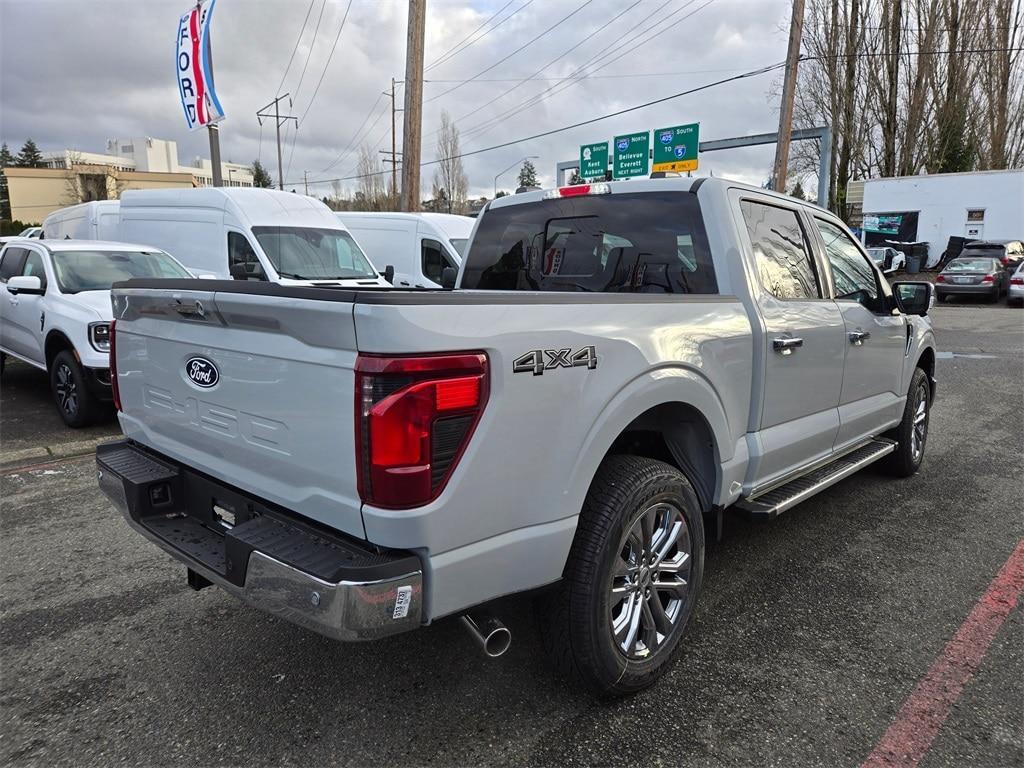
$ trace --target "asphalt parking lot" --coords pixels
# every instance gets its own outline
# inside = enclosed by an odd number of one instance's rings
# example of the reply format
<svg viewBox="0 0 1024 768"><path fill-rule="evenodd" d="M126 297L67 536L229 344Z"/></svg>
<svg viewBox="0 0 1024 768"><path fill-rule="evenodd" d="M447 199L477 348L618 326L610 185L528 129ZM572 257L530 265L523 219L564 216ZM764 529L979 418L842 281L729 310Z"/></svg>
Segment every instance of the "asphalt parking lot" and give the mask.
<svg viewBox="0 0 1024 768"><path fill-rule="evenodd" d="M1024 310L959 302L935 308L939 388L923 469L911 479L896 482L869 468L765 525L728 515L723 539L708 550L703 594L684 652L672 672L654 688L627 701L600 703L552 678L542 653L527 598L508 600L503 617L513 633L512 649L497 661L484 659L454 619L371 645L340 645L247 608L215 589L191 592L182 567L129 530L99 493L86 443L118 432L113 420L84 434L63 429L47 397L44 376L14 364L5 373L0 401L0 675L0 763L58 765L545 765L858 766L883 742L898 751L929 726L938 733L917 764L886 758L874 765L1007 766L1024 763L1024 625L1020 603L1011 604L975 669L956 654L982 648L970 622L990 585L1024 538ZM935 700L950 693L953 679L966 683L943 722Z"/></svg>

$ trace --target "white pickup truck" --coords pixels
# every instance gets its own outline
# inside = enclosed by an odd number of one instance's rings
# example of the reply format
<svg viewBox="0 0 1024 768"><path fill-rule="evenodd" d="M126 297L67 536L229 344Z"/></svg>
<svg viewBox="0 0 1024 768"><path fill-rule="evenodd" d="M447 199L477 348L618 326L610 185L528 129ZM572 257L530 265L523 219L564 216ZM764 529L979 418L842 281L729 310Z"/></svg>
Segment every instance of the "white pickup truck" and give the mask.
<svg viewBox="0 0 1024 768"><path fill-rule="evenodd" d="M785 196L722 180L677 178L575 186L508 197L490 203L475 229L455 290L340 290L223 281L130 281L115 288L111 362L124 439L96 451L100 485L136 530L185 564L193 587L215 584L255 606L334 638L370 640L459 614L491 655L507 647L510 635L487 605L502 596L537 589L543 635L557 667L603 694L628 694L652 683L674 658L700 592L707 530L730 505L767 519L878 459L902 476L921 464L935 387L930 284L887 282L843 224L824 210Z"/></svg>

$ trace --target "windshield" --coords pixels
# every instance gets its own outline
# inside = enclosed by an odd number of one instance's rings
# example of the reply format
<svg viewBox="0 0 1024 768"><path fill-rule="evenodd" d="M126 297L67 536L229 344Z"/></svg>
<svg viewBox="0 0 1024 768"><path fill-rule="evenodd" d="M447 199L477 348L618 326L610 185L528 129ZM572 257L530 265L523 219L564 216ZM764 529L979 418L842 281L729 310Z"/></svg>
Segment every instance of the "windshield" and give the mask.
<svg viewBox="0 0 1024 768"><path fill-rule="evenodd" d="M994 261L990 258L957 258L948 264L944 271L949 272L988 272L994 270Z"/></svg>
<svg viewBox="0 0 1024 768"><path fill-rule="evenodd" d="M303 227L253 227L253 231L260 245L276 271L283 278L309 280L336 279L376 279L378 275L349 233L343 230Z"/></svg>
<svg viewBox="0 0 1024 768"><path fill-rule="evenodd" d="M61 292L67 294L97 290L109 290L114 283L135 278L192 278L191 274L165 253L156 251L90 251L55 251L52 255L55 272Z"/></svg>
<svg viewBox="0 0 1024 768"><path fill-rule="evenodd" d="M468 238L450 238L449 241L460 257L465 255L466 246L468 242Z"/></svg>

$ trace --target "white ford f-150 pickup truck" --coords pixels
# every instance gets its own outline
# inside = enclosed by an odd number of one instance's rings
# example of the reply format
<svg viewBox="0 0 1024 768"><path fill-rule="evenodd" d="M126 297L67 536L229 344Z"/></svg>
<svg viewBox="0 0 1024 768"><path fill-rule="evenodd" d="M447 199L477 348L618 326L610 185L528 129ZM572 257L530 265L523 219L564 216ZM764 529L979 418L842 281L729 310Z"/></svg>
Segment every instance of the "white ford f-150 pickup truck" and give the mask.
<svg viewBox="0 0 1024 768"><path fill-rule="evenodd" d="M125 439L97 449L99 483L134 528L187 566L191 586L217 585L253 605L336 639L372 639L459 614L491 655L506 648L510 635L487 605L502 596L536 589L544 639L558 668L603 694L633 693L656 680L677 653L701 587L705 542L726 506L768 519L878 459L900 476L915 472L922 461L935 386L930 284L888 282L842 223L829 213L797 199L718 179L671 178L587 185L521 194L491 202L476 226L454 290L342 290L221 281L128 281L113 291L112 378Z"/></svg>

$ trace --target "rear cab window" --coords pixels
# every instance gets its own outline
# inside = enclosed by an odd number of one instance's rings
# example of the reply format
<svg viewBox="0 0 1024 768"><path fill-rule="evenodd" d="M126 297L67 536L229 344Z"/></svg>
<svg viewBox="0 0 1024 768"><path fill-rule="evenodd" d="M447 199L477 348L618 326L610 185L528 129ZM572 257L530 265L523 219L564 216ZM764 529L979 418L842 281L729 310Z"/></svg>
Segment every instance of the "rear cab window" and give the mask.
<svg viewBox="0 0 1024 768"><path fill-rule="evenodd" d="M761 285L769 293L780 300L815 300L823 297L819 277L808 239L795 210L753 200L741 200L740 207L751 245Z"/></svg>
<svg viewBox="0 0 1024 768"><path fill-rule="evenodd" d="M462 289L683 294L718 294L718 286L697 197L690 192L657 192L621 193L542 200L493 208L483 215L468 252L461 285Z"/></svg>

